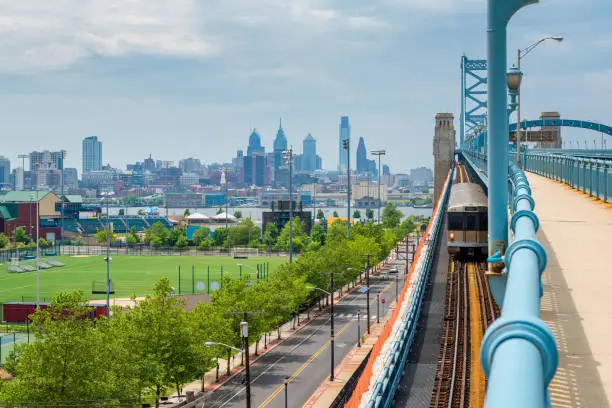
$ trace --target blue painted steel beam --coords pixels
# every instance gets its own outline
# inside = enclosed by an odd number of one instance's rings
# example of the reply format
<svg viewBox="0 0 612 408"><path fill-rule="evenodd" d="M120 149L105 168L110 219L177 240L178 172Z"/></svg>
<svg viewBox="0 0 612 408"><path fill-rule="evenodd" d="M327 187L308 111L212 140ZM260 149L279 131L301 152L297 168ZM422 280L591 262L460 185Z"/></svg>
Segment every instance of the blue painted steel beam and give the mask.
<svg viewBox="0 0 612 408"><path fill-rule="evenodd" d="M487 78L479 74L487 69L487 60L470 60L464 55L461 60L462 82L461 110L460 127L460 147L464 142L465 136L474 132L480 125L484 123L486 116L485 110L487 106L487 93L486 88Z"/></svg>
<svg viewBox="0 0 612 408"><path fill-rule="evenodd" d="M595 122L569 119L547 119L545 120L541 120L521 121L521 129L525 129L537 127L572 127L586 129L612 136L612 126L610 126ZM509 124L509 131L516 131L517 123Z"/></svg>

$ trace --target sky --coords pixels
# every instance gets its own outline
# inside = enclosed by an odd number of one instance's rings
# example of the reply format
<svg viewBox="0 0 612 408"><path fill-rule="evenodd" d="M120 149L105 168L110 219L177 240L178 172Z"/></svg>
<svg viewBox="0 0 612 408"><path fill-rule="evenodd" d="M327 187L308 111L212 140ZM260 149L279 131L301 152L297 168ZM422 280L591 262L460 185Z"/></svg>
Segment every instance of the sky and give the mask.
<svg viewBox="0 0 612 408"><path fill-rule="evenodd" d="M387 149L384 161L394 173L433 164L432 143L436 112L453 112L458 130L461 92L460 58L464 54L473 59L486 58L485 0L93 0L0 0L0 153L17 163L17 154L37 150L68 150L66 166L81 168L81 139L96 134L103 143L103 161L121 169L152 154L154 159L177 161L184 157L196 157L206 164L229 161L239 149L246 149L251 128L257 129L266 148L270 150L281 117L289 143L301 152L303 138L310 133L316 138L324 168L335 169L338 161L338 131L340 116L350 116L354 160L358 137L364 136L367 149ZM592 120L612 126L612 1L545 0L518 11L508 26L508 66L515 62L516 52L545 35L565 36L563 43L546 42L523 59L522 118L535 119L543 111L559 111L564 118ZM562 130L565 138L600 142L601 136L591 131Z"/></svg>

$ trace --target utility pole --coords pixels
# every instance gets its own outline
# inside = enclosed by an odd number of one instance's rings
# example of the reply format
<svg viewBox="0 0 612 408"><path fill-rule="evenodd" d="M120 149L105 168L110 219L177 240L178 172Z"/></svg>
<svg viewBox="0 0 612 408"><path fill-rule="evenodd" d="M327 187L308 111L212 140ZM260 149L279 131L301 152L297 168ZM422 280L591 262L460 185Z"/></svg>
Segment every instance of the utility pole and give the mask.
<svg viewBox="0 0 612 408"><path fill-rule="evenodd" d="M380 212L381 204L381 156L387 155L386 154L386 150L375 150L370 152L373 155L378 156L378 210L378 224L380 224L381 218Z"/></svg>
<svg viewBox="0 0 612 408"><path fill-rule="evenodd" d="M330 381L333 382L334 380L334 371L335 367L334 360L334 305L334 274L332 271L330 274L330 288L331 308L330 312L331 316L330 327L330 335L331 357L331 364Z"/></svg>
<svg viewBox="0 0 612 408"><path fill-rule="evenodd" d="M110 269L110 264L111 260L110 255L110 240L111 230L109 220L109 203L110 193L105 193L106 197L106 259L105 257L106 265L106 303L107 319L110 319L110 294L111 290Z"/></svg>
<svg viewBox="0 0 612 408"><path fill-rule="evenodd" d="M61 246L64 241L64 207L65 203L64 190L64 161L67 153L66 150L61 150L61 164L62 168L61 169L61 195L62 199L61 204L61 215L60 220L61 224L60 235L60 252L61 250Z"/></svg>
<svg viewBox="0 0 612 408"><path fill-rule="evenodd" d="M242 312L225 312L228 314L236 314L243 315L243 319L240 323L240 336L243 342L244 355L245 359L245 369L246 395L246 407L251 408L251 381L250 372L249 351L248 328L248 315L250 314L259 315L265 312L252 312L244 311Z"/></svg>
<svg viewBox="0 0 612 408"><path fill-rule="evenodd" d="M366 289L367 287L366 296L366 303L367 325L367 331L369 335L371 333L370 326L370 277L369 272L370 266L370 262L371 256L374 254L360 254L367 257L366 268Z"/></svg>
<svg viewBox="0 0 612 408"><path fill-rule="evenodd" d="M350 139L343 139L343 146L346 151L347 149L347 241L350 237L351 219L351 190L350 167Z"/></svg>
<svg viewBox="0 0 612 408"><path fill-rule="evenodd" d="M293 153L293 149L291 145L289 150L283 152L284 159L288 165L289 169L289 252L290 264L292 263L293 257L293 230L292 226L293 222L293 203L292 196L293 198L292 179L293 174L292 169Z"/></svg>

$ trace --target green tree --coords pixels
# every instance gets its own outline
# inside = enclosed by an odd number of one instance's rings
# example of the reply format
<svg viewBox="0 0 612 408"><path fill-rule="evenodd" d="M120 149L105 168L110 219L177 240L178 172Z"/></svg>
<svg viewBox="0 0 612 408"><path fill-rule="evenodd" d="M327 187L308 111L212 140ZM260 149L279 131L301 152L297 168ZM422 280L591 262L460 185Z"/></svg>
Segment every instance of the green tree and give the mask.
<svg viewBox="0 0 612 408"><path fill-rule="evenodd" d="M21 243L25 244L29 243L30 240L24 228L22 227L17 227L15 230L13 235L15 244L16 243Z"/></svg>
<svg viewBox="0 0 612 408"><path fill-rule="evenodd" d="M187 209L185 209L184 214L185 217L189 217L187 216L191 215L190 211L187 207Z"/></svg>
<svg viewBox="0 0 612 408"><path fill-rule="evenodd" d="M14 379L3 387L0 400L11 402L31 402L62 405L62 402L73 402L83 401L83 405L88 405L84 401L133 398L137 396L137 390L133 381L112 369L115 364L111 360L124 357L115 353L117 340L106 336L104 330L107 326L105 321L94 322L90 317L90 309L82 294L78 292L63 292L55 296L46 310L38 310L32 317L31 327L37 340L31 344L22 346L17 353L18 364L14 365Z"/></svg>
<svg viewBox="0 0 612 408"><path fill-rule="evenodd" d="M145 216L145 214L144 210L140 209L139 209L137 213L139 216Z"/></svg>
<svg viewBox="0 0 612 408"><path fill-rule="evenodd" d="M263 235L263 242L266 246L268 250L271 250L272 248L276 243L276 242L278 235L278 230L275 224L271 222L269 222L266 226L265 231Z"/></svg>
<svg viewBox="0 0 612 408"><path fill-rule="evenodd" d="M307 246L309 242L309 238L304 229L304 224L300 218L293 218L292 238L293 250L296 252L300 252ZM284 251L289 251L289 246L290 224L291 223L287 222L281 231L278 237L276 245L277 250Z"/></svg>
<svg viewBox="0 0 612 408"><path fill-rule="evenodd" d="M234 217L238 219L241 219L242 217L242 212L240 210L236 210L234 213Z"/></svg>
<svg viewBox="0 0 612 408"><path fill-rule="evenodd" d="M355 210L352 217L356 219L360 219L361 218L361 214L359 210Z"/></svg>
<svg viewBox="0 0 612 408"><path fill-rule="evenodd" d="M125 215L125 211L124 209L120 209L118 214L119 216L123 216Z"/></svg>
<svg viewBox="0 0 612 408"><path fill-rule="evenodd" d="M325 216L323 211L322 209L318 209L317 213L316 218L321 221L325 220Z"/></svg>
<svg viewBox="0 0 612 408"><path fill-rule="evenodd" d="M366 211L366 218L369 220L373 220L374 218L374 213L373 209L369 208Z"/></svg>
<svg viewBox="0 0 612 408"><path fill-rule="evenodd" d="M39 248L47 248L51 245L50 244L46 239L42 238L41 237L38 241L38 244Z"/></svg>
<svg viewBox="0 0 612 408"><path fill-rule="evenodd" d="M107 229L103 229L96 232L95 237L97 243L106 243L107 241ZM111 243L115 242L116 238L116 236L113 231L110 231L109 236L108 234L109 240L110 244Z"/></svg>
<svg viewBox="0 0 612 408"><path fill-rule="evenodd" d="M4 248L8 245L9 241L7 237L4 233L0 233L0 248Z"/></svg>
<svg viewBox="0 0 612 408"><path fill-rule="evenodd" d="M153 294L138 302L131 311L117 311L125 323L127 333L129 334L128 349L133 358L138 361L139 380L145 388L149 387L154 391L156 398L156 406L159 406L159 399L165 391L168 384L172 384L180 394L183 385L192 379L204 368L198 349L203 344L194 344L188 317L184 309L184 299L172 295L172 289L169 279L164 277L157 282L153 290Z"/></svg>
<svg viewBox="0 0 612 408"><path fill-rule="evenodd" d="M381 221L383 225L387 228L396 228L400 223L403 215L400 210L398 210L396 206L392 203L387 203L384 209L381 217Z"/></svg>
<svg viewBox="0 0 612 408"><path fill-rule="evenodd" d="M181 237L185 237L185 241L186 239L185 230L182 228L175 228L170 230L167 236L167 244L171 246L176 246L178 241Z"/></svg>
<svg viewBox="0 0 612 408"><path fill-rule="evenodd" d="M421 188L421 193L425 194L429 193L429 188L425 187Z"/></svg>
<svg viewBox="0 0 612 408"><path fill-rule="evenodd" d="M169 231L160 221L156 221L150 228L145 231L145 242L153 245L153 241L154 241L161 246L168 242Z"/></svg>
<svg viewBox="0 0 612 408"><path fill-rule="evenodd" d="M192 236L192 241L195 246L200 246L201 242L208 239L210 235L210 229L206 227L202 226L199 229L195 230Z"/></svg>
<svg viewBox="0 0 612 408"><path fill-rule="evenodd" d="M175 245L179 250L183 250L187 248L189 244L189 243L185 235L180 235L177 240Z"/></svg>
<svg viewBox="0 0 612 408"><path fill-rule="evenodd" d="M228 230L224 228L216 228L213 234L213 241L214 245L219 247L223 247L227 246L227 244Z"/></svg>
<svg viewBox="0 0 612 408"><path fill-rule="evenodd" d="M311 234L311 242L316 245L321 246L325 244L326 234L324 228L319 224L315 224L312 229Z"/></svg>
<svg viewBox="0 0 612 408"><path fill-rule="evenodd" d="M339 218L339 215L337 211L335 210L334 209L332 216L337 218L338 216Z"/></svg>
<svg viewBox="0 0 612 408"><path fill-rule="evenodd" d="M84 240L80 237L78 237L73 243L74 246L83 246L85 244Z"/></svg>

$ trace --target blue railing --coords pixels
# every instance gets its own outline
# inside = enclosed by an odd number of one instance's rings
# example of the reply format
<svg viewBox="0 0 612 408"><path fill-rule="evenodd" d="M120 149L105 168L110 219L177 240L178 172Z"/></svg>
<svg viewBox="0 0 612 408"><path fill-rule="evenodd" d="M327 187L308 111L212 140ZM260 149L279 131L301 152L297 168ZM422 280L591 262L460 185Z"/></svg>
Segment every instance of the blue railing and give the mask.
<svg viewBox="0 0 612 408"><path fill-rule="evenodd" d="M612 191L612 179L609 175L612 164L612 159L597 159L581 157L557 153L529 152L524 153L522 159L524 168L528 171L565 183L572 187L588 195L599 199L605 202L611 202L610 195Z"/></svg>
<svg viewBox="0 0 612 408"><path fill-rule="evenodd" d="M365 396L360 405L370 408L387 408L391 406L400 380L402 376L408 354L412 346L415 337L426 285L433 263L440 234L445 221L446 210L454 173L454 168L452 168L442 196L439 202L438 209L432 218L432 223L428 235L424 237L425 241L416 264L413 274L412 289L407 292L404 300L400 306L400 313L395 324L399 324L399 328L391 333L379 358L383 358L384 366L375 376L369 397Z"/></svg>
<svg viewBox="0 0 612 408"><path fill-rule="evenodd" d="M552 331L540 318L540 299L543 293L541 276L546 266L546 252L536 238L539 222L533 210L535 205L526 176L512 161L509 166L509 177L513 186L511 227L514 233L513 241L506 251L505 258L507 280L501 316L487 329L481 348L481 360L488 383L485 407L543 407L550 406L550 400L547 389L550 382L554 376L558 365L558 355L557 346Z"/></svg>

